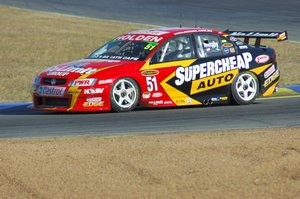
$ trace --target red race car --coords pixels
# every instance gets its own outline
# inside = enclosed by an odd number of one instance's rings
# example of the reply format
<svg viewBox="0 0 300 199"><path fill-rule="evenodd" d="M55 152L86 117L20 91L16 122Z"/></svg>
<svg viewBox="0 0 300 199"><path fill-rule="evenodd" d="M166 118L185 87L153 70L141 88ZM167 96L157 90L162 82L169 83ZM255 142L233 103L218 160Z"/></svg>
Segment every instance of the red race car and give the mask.
<svg viewBox="0 0 300 199"><path fill-rule="evenodd" d="M35 78L32 88L33 108L38 110L65 111L105 111L114 110L118 112L131 111L138 105L144 107L162 107L196 105L207 105L215 103L232 103L244 105L252 103L258 95L267 96L274 92L279 82L279 71L277 66L275 50L260 45L261 38L274 38L280 41L287 39L287 32L263 32L227 31L223 32L200 28L179 28L164 28L136 31L121 35L110 41L95 51L85 59L62 64L49 68L42 72ZM249 45L249 38L256 38L255 45ZM244 37L245 41L240 41L236 37Z"/></svg>

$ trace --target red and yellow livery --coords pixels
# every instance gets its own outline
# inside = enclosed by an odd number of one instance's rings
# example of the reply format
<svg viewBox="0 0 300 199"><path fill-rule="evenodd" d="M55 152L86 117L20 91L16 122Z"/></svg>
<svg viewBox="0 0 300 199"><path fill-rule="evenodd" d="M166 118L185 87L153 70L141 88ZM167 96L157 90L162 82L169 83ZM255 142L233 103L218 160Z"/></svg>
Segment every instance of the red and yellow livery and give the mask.
<svg viewBox="0 0 300 199"><path fill-rule="evenodd" d="M197 105L206 105L214 103L224 103L249 104L253 102L258 95L266 96L272 94L279 82L279 70L277 66L275 51L271 48L260 46L260 38L275 38L279 40L287 39L287 33L227 31L223 32L200 28L159 28L132 32L117 37L98 49L85 59L58 65L45 70L36 77L32 87L33 107L38 110L65 111L105 111L114 110L119 112L132 110L138 105L145 107L159 107ZM248 45L249 38L257 38L256 45ZM240 41L235 37L244 37L246 41Z"/></svg>

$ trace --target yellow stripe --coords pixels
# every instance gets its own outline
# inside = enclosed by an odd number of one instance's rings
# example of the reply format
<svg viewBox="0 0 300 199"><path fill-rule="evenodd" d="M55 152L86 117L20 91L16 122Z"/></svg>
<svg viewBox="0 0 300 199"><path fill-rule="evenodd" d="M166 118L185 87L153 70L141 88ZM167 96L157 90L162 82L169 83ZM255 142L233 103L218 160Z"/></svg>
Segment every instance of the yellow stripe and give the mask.
<svg viewBox="0 0 300 199"><path fill-rule="evenodd" d="M257 75L259 75L269 67L273 64L272 63L270 64L264 65L254 69L249 70Z"/></svg>
<svg viewBox="0 0 300 199"><path fill-rule="evenodd" d="M266 89L268 90L264 92L263 95L264 96L268 96L272 94L273 92L274 94L275 87L278 85L279 81L278 81L272 85L269 89Z"/></svg>
<svg viewBox="0 0 300 199"><path fill-rule="evenodd" d="M140 70L153 69L167 68L170 67L181 66L185 67L190 66L194 61L195 63L196 59L192 59L188 60L176 61L160 63L154 64L150 64L150 60L149 60L144 64Z"/></svg>
<svg viewBox="0 0 300 199"><path fill-rule="evenodd" d="M192 84L190 93L191 95L202 92L220 87L231 84L234 79L234 77L238 74L239 70L237 69L235 69L227 72L212 76L211 76L204 78L198 80L192 81ZM228 81L226 81L226 77L230 74L232 78ZM208 86L210 82L211 86Z"/></svg>

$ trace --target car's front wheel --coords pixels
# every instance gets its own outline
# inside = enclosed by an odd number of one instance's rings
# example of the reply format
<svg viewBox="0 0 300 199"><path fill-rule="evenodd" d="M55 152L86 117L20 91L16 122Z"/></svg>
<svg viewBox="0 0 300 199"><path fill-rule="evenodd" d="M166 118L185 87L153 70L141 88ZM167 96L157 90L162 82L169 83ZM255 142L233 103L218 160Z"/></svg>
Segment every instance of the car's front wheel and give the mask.
<svg viewBox="0 0 300 199"><path fill-rule="evenodd" d="M112 109L118 112L123 112L130 111L134 109L138 103L140 94L139 92L139 88L136 82L133 80L129 78L123 78L118 80L117 80L112 87L110 95L110 100Z"/></svg>
<svg viewBox="0 0 300 199"><path fill-rule="evenodd" d="M244 105L253 103L253 102L256 98L258 93L259 87L258 81L256 77L253 73L247 72L242 72L236 76L231 86L232 96L232 102L236 104Z"/></svg>

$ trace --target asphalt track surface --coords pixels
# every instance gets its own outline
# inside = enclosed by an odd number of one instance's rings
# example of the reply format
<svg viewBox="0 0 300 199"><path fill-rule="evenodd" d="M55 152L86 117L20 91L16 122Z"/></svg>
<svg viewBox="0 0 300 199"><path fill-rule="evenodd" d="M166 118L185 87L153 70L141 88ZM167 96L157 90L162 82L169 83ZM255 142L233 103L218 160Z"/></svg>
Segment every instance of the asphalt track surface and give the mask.
<svg viewBox="0 0 300 199"><path fill-rule="evenodd" d="M205 131L231 129L260 128L281 127L300 127L300 96L292 98L257 100L254 104L242 106L232 105L198 106L180 108L158 109L144 109L140 108L131 112L123 113L114 113L110 112L102 113L82 114L60 113L34 111L27 108L28 104L19 105L0 109L0 138L23 137L39 137L52 136L50 137L73 135L112 135L142 133L159 133Z"/></svg>
<svg viewBox="0 0 300 199"><path fill-rule="evenodd" d="M221 30L229 29L248 30L281 31L288 30L291 39L300 41L300 0L128 0L124 1L120 0L26 0L0 0L0 4L44 11L56 12L60 13L98 18L112 19L119 20L165 26L179 26L180 23L184 26L198 26Z"/></svg>
<svg viewBox="0 0 300 199"><path fill-rule="evenodd" d="M58 113L33 111L27 108L28 103L0 105L0 138L23 137L39 137L77 135L110 135L134 133L182 132L233 129L282 127L300 127L300 97L294 98L258 100L253 104L246 106L230 106L226 105L203 107L199 106L191 107L164 109L140 109L127 113L104 113L82 114ZM300 41L300 0L221 0L168 0L130 0L126 1L112 0L88 0L84 1L78 0L0 0L0 4L37 10L98 18L102 18L136 22L164 26L177 26L181 24L185 26L198 26L217 29L256 30L275 31L288 30L291 39Z"/></svg>

